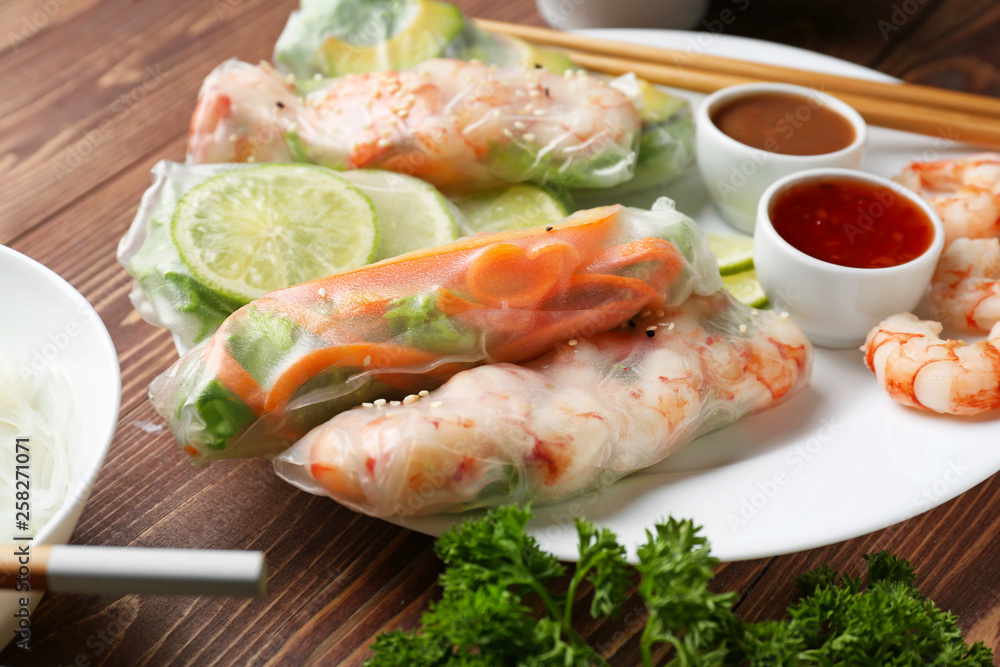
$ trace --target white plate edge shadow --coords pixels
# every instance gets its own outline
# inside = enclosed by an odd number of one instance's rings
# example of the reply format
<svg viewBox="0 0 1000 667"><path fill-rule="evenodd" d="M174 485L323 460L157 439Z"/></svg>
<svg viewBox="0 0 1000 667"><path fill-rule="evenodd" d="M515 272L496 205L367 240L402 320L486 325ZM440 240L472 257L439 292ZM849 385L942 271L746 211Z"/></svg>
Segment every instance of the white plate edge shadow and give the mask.
<svg viewBox="0 0 1000 667"><path fill-rule="evenodd" d="M632 557L656 519L669 515L694 518L711 541L714 554L725 562L761 558L824 546L879 530L921 513L954 498L1000 470L1000 449L990 443L1000 441L1000 425L989 419L960 420L921 413L892 403L860 361L860 353L818 349L812 387L782 404L702 438L657 466L630 476L610 488L551 505L536 506L529 529L543 547L565 560L576 560L576 533L571 517L580 515L616 531ZM679 48L782 65L791 62L798 67L874 80L893 81L888 75L828 56L780 44L718 34L662 30L599 29L581 32L598 37ZM949 141L873 127L862 169L890 176L908 160L946 157L974 150ZM670 185L680 209L696 218L706 230L733 232L701 198L682 206L692 179ZM389 518L395 524L437 536L457 522L482 512L460 514ZM733 454L734 442L745 438L754 452ZM972 437L963 442L950 442L940 436L953 436L959 427ZM773 427L794 418L800 422L794 433ZM677 90L696 104L705 96Z"/></svg>

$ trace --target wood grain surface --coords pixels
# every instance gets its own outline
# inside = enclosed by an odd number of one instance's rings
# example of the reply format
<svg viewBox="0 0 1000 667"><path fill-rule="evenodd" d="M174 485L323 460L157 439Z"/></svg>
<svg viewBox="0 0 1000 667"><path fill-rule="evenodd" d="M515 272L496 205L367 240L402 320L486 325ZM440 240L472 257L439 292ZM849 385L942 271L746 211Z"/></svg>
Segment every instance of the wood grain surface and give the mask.
<svg viewBox="0 0 1000 667"><path fill-rule="evenodd" d="M30 655L11 646L0 654L3 665L254 665L359 664L380 630L413 626L435 591L440 568L430 538L346 510L331 501L300 493L274 476L265 461L221 462L199 473L190 469L146 399L145 386L176 358L169 335L140 321L128 301L129 277L115 261L115 250L149 182L149 168L160 159L183 160L188 121L203 77L230 56L253 62L267 58L295 0L7 0L0 5L0 239L61 274L94 304L112 335L122 368L122 414L111 450L72 541L81 544L247 549L266 551L271 574L266 599L257 601L125 596L46 596L32 616L33 643ZM785 0L714 0L702 28L713 31L720 16L734 16L723 32L783 42L857 62L911 81L1000 96L1000 3L975 0L890 0L810 3ZM720 566L715 587L740 591L738 611L751 621L778 616L791 599L791 582L800 572L824 563L860 572L860 553L885 548L900 553L917 565L923 591L959 616L969 639L1000 647L1000 478L995 476L955 500L889 529L822 549ZM633 622L591 622L582 631L616 666L637 664L641 605L634 596L624 616ZM532 0L459 0L469 15L542 25Z"/></svg>

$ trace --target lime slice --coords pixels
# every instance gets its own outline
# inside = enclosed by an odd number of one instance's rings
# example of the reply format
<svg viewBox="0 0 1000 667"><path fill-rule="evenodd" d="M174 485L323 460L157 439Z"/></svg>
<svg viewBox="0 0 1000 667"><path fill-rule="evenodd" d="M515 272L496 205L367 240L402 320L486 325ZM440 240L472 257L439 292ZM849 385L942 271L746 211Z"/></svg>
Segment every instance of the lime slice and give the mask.
<svg viewBox="0 0 1000 667"><path fill-rule="evenodd" d="M319 278L370 262L377 246L379 235L374 205L363 193L331 170L313 165L270 164L224 172L207 180L189 191L177 205L171 225L171 236L183 262L199 280L222 295L247 302L273 290Z"/></svg>
<svg viewBox="0 0 1000 667"><path fill-rule="evenodd" d="M379 225L379 243L375 256L376 261L415 250L439 245L453 241L457 238L456 222L446 199L435 187L417 178L397 173L379 170L357 170L341 172L343 176L370 198L375 207Z"/></svg>
<svg viewBox="0 0 1000 667"><path fill-rule="evenodd" d="M708 233L707 236L711 250L718 260L720 272L723 276L747 271L753 268L753 238L734 234L724 234Z"/></svg>
<svg viewBox="0 0 1000 667"><path fill-rule="evenodd" d="M755 270L751 270L722 277L723 287L736 299L752 307L762 308L768 305L767 297L757 280Z"/></svg>
<svg viewBox="0 0 1000 667"><path fill-rule="evenodd" d="M517 184L508 187L455 198L452 200L464 215L466 219L460 231L465 236L478 233L491 233L551 224L559 221L567 216L567 207L555 196L539 186L528 184Z"/></svg>

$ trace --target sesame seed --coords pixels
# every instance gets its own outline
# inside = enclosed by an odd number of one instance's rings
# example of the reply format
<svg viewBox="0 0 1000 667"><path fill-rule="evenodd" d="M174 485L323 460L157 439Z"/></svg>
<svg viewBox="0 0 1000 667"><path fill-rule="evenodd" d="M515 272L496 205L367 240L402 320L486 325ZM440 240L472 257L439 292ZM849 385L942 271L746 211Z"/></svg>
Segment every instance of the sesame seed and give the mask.
<svg viewBox="0 0 1000 667"><path fill-rule="evenodd" d="M785 319L789 318L789 313L786 311L782 311L779 315L779 317Z"/></svg>
<svg viewBox="0 0 1000 667"><path fill-rule="evenodd" d="M751 310L751 314L754 315L754 316L759 315L759 310L755 308L754 308Z"/></svg>
<svg viewBox="0 0 1000 667"><path fill-rule="evenodd" d="M655 336L655 331L653 330L647 330L646 333L647 336L651 338Z"/></svg>
<svg viewBox="0 0 1000 667"><path fill-rule="evenodd" d="M396 111L396 115L401 118L405 118L408 114L409 113L407 109L400 109Z"/></svg>
<svg viewBox="0 0 1000 667"><path fill-rule="evenodd" d="M657 317L664 317L665 315L665 311L661 310L658 310L656 314Z"/></svg>
<svg viewBox="0 0 1000 667"><path fill-rule="evenodd" d="M643 312L640 315L640 317L647 317L653 312L648 310Z"/></svg>
<svg viewBox="0 0 1000 667"><path fill-rule="evenodd" d="M373 405L376 407L382 407L386 404L386 400L384 398L380 398L373 401Z"/></svg>
<svg viewBox="0 0 1000 667"><path fill-rule="evenodd" d="M524 130L526 127L525 123L519 120L514 122L514 128L520 130Z"/></svg>
<svg viewBox="0 0 1000 667"><path fill-rule="evenodd" d="M549 232L553 230L553 227L551 226L547 226L545 229L545 231Z"/></svg>
<svg viewBox="0 0 1000 667"><path fill-rule="evenodd" d="M371 357L372 356L368 355L364 358L363 362L363 366L367 367L368 366L370 365L371 361Z"/></svg>
<svg viewBox="0 0 1000 667"><path fill-rule="evenodd" d="M363 402L362 405L362 407L369 408L374 407L374 404L370 402Z"/></svg>
<svg viewBox="0 0 1000 667"><path fill-rule="evenodd" d="M318 291L318 295L322 298L326 298L328 294L327 290L324 288L320 288Z"/></svg>
<svg viewBox="0 0 1000 667"><path fill-rule="evenodd" d="M251 163L255 162L255 156L252 155L248 157L246 161L247 163Z"/></svg>
<svg viewBox="0 0 1000 667"><path fill-rule="evenodd" d="M508 129L504 128L502 132L505 136L509 137L513 137L513 133Z"/></svg>
<svg viewBox="0 0 1000 667"><path fill-rule="evenodd" d="M541 93L537 90L532 90L528 92L529 97L535 98L540 97Z"/></svg>
<svg viewBox="0 0 1000 667"><path fill-rule="evenodd" d="M479 65L483 64L481 63L483 62L477 59L470 59L468 62L472 64Z"/></svg>
<svg viewBox="0 0 1000 667"><path fill-rule="evenodd" d="M418 396L421 397L425 397L429 395L429 391L427 390L422 390L418 392Z"/></svg>
<svg viewBox="0 0 1000 667"><path fill-rule="evenodd" d="M535 135L532 133L526 133L523 135L523 139L530 142L535 140Z"/></svg>
<svg viewBox="0 0 1000 667"><path fill-rule="evenodd" d="M534 115L537 116L541 116L545 114L545 111L541 109L539 109L534 111Z"/></svg>
<svg viewBox="0 0 1000 667"><path fill-rule="evenodd" d="M742 323L739 327L740 334L741 333L746 333L747 331L747 325L743 324Z"/></svg>
<svg viewBox="0 0 1000 667"><path fill-rule="evenodd" d="M415 394L410 394L405 397L402 402L405 406L413 403L419 400L419 396Z"/></svg>
<svg viewBox="0 0 1000 667"><path fill-rule="evenodd" d="M578 340L576 339L572 339L568 341L568 345L571 346L575 346L578 344Z"/></svg>
<svg viewBox="0 0 1000 667"><path fill-rule="evenodd" d="M667 326L668 331L670 331L674 329L675 328L675 324L676 323L672 322Z"/></svg>
<svg viewBox="0 0 1000 667"><path fill-rule="evenodd" d="M295 79L295 77L293 73L288 73L285 78L286 83L294 83Z"/></svg>
<svg viewBox="0 0 1000 667"><path fill-rule="evenodd" d="M652 325L645 328L647 332L653 331L656 331L658 327L656 325Z"/></svg>
<svg viewBox="0 0 1000 667"><path fill-rule="evenodd" d="M530 111L534 109L534 105L532 103L528 103L525 107L524 110L526 111Z"/></svg>
<svg viewBox="0 0 1000 667"><path fill-rule="evenodd" d="M280 101L277 101L276 104L277 108L282 109L285 107L284 103Z"/></svg>
<svg viewBox="0 0 1000 667"><path fill-rule="evenodd" d="M387 147L391 145L391 143L388 139L382 138L384 139L381 139L377 142L378 146L383 147Z"/></svg>
<svg viewBox="0 0 1000 667"><path fill-rule="evenodd" d="M388 129L384 129L379 133L384 137L388 137L392 135L392 131Z"/></svg>
<svg viewBox="0 0 1000 667"><path fill-rule="evenodd" d="M315 73L313 77L313 79L318 81L323 79L321 78L323 78L321 74L319 73Z"/></svg>
<svg viewBox="0 0 1000 667"><path fill-rule="evenodd" d="M563 72L563 76L569 78L567 77L571 77L573 75L573 71L568 69Z"/></svg>
<svg viewBox="0 0 1000 667"><path fill-rule="evenodd" d="M502 112L498 109L494 109L491 113L492 113L492 116L496 118L500 117L501 113Z"/></svg>
<svg viewBox="0 0 1000 667"><path fill-rule="evenodd" d="M518 97L523 97L525 96L525 92L522 90L519 89L515 91L515 96Z"/></svg>
<svg viewBox="0 0 1000 667"><path fill-rule="evenodd" d="M389 402L389 405L394 407L402 405L401 404L401 402L397 400L394 400Z"/></svg>
<svg viewBox="0 0 1000 667"><path fill-rule="evenodd" d="M438 408L442 406L444 402L440 401L435 401L430 404L431 409L432 408Z"/></svg>
<svg viewBox="0 0 1000 667"><path fill-rule="evenodd" d="M229 141L231 142L235 142L238 140L238 136L235 134L231 134L229 137Z"/></svg>

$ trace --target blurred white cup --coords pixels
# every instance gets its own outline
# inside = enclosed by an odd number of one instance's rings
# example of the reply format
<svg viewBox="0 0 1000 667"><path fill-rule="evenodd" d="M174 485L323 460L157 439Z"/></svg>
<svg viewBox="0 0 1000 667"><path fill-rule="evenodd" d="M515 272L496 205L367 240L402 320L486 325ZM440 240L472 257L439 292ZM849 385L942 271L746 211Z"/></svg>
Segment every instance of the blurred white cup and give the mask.
<svg viewBox="0 0 1000 667"><path fill-rule="evenodd" d="M678 29L688 29L696 27L707 11L708 0L536 0L538 11L549 25L557 29L575 29L620 27Z"/></svg>

